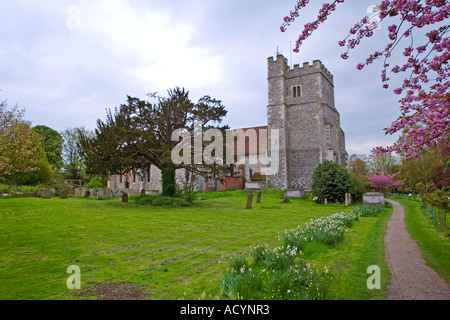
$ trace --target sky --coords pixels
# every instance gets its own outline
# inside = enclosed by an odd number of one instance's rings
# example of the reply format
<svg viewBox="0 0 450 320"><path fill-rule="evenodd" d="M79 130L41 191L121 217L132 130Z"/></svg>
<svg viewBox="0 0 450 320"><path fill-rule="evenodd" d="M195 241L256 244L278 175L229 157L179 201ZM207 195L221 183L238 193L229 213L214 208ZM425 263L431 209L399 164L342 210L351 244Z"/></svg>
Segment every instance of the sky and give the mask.
<svg viewBox="0 0 450 320"><path fill-rule="evenodd" d="M0 101L6 100L9 106L17 105L26 109L25 118L35 125L44 125L59 131L80 125L93 130L98 119L105 119L107 109L113 109L126 101L127 95L147 100L147 93L156 92L165 97L169 88L182 87L189 91L193 102L205 95L220 99L229 113L222 124L228 124L232 129L267 125L267 59L279 52L289 59L290 66L320 60L334 76L335 102L341 117L341 126L346 135L346 147L348 154L369 154L373 147L391 145L397 137L384 135L384 129L400 115L398 97L392 92L394 85L388 91L382 88L381 77L382 61L359 71L355 67L376 50L382 50L387 42L387 25L381 25L372 38L363 41L347 61L339 57L344 51L337 43L346 37L351 27L365 15L369 6L375 4L373 0L345 1L330 17L304 44L298 54L290 51L305 23L315 20L322 1L313 1L286 33L279 32L283 19L295 5L296 0L173 0L169 1L155 0L49 0L43 1L21 0L2 0L0 6Z"/></svg>

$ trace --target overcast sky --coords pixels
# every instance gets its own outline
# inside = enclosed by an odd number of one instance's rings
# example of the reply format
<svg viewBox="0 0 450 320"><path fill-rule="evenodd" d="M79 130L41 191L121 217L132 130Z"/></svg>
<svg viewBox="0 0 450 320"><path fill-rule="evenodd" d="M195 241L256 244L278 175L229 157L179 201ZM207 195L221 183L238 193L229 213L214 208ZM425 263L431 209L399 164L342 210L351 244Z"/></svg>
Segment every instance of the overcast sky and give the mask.
<svg viewBox="0 0 450 320"><path fill-rule="evenodd" d="M69 127L82 126L93 129L98 118L105 119L105 108L113 108L125 102L127 95L145 99L148 92L158 92L164 96L168 88L185 87L194 101L207 94L222 101L229 113L224 122L234 128L267 125L267 58L276 55L277 47L292 65L319 59L334 76L336 106L341 116L341 125L346 134L347 153L368 154L373 147L391 144L396 137L385 136L383 129L399 116L398 96L382 88L380 77L381 62L359 72L355 66L376 50L383 49L387 39L387 25L382 25L372 38L366 41L345 61L340 58L342 51L337 42L345 38L350 28L365 15L368 7L378 1L354 0L345 2L303 46L298 54L290 53L290 40L294 44L305 23L314 20L322 1L315 1L286 33L279 32L282 20L295 5L296 0L106 0L102 1L60 0L33 1L29 0L2 0L0 6L0 100L8 99L9 106L17 104L26 108L25 118L35 125L46 125L59 131Z"/></svg>

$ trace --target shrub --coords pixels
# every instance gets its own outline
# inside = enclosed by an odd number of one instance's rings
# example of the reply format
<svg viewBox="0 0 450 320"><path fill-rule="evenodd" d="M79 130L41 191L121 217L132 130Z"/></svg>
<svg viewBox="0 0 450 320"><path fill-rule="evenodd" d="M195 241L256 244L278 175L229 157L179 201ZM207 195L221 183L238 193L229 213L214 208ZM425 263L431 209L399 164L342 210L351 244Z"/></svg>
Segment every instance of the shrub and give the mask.
<svg viewBox="0 0 450 320"><path fill-rule="evenodd" d="M345 198L345 193L349 192L351 187L350 180L350 175L347 169L336 163L331 161L324 161L315 168L312 178L312 192L314 196L318 198L317 203L324 203L326 198L329 202L344 202Z"/></svg>
<svg viewBox="0 0 450 320"><path fill-rule="evenodd" d="M5 184L0 184L0 194L4 194L3 193L7 194L9 191L9 186Z"/></svg>
<svg viewBox="0 0 450 320"><path fill-rule="evenodd" d="M86 184L86 188L88 189L92 189L96 190L104 188L103 187L103 185L99 178L95 177L94 177Z"/></svg>
<svg viewBox="0 0 450 320"><path fill-rule="evenodd" d="M188 204L184 199L178 198L166 197L158 196L160 197L156 197L152 202L152 205L155 206L161 207L162 206L180 207L184 207L188 206Z"/></svg>

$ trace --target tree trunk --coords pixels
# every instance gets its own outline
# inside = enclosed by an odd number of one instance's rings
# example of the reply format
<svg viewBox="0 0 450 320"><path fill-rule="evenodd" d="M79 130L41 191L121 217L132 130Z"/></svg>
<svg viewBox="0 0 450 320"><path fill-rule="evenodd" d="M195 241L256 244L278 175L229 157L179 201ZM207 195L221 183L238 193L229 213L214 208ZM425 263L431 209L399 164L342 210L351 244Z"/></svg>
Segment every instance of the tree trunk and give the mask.
<svg viewBox="0 0 450 320"><path fill-rule="evenodd" d="M161 169L162 173L162 195L165 197L174 197L175 195L175 169L172 165L168 164L164 164Z"/></svg>

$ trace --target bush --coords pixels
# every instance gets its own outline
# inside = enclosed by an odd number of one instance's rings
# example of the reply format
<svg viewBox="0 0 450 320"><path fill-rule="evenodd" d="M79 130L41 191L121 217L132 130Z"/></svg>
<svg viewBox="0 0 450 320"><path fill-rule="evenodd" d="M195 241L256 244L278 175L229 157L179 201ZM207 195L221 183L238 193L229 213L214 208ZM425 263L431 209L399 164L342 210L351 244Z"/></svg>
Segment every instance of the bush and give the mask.
<svg viewBox="0 0 450 320"><path fill-rule="evenodd" d="M347 169L336 163L331 161L324 161L315 168L312 178L312 192L314 196L318 198L317 203L324 203L326 198L329 202L345 202L345 193L349 192L351 188L350 175Z"/></svg>
<svg viewBox="0 0 450 320"><path fill-rule="evenodd" d="M135 201L136 204L143 205L149 205L159 207L167 206L168 207L185 207L190 205L183 199L179 198L165 197L158 195L130 195L129 200Z"/></svg>
<svg viewBox="0 0 450 320"><path fill-rule="evenodd" d="M103 188L103 184L98 177L94 177L86 184L86 188L90 190L91 189L98 190Z"/></svg>
<svg viewBox="0 0 450 320"><path fill-rule="evenodd" d="M6 193L5 194L9 193L9 186L5 184L0 184L0 194Z"/></svg>

